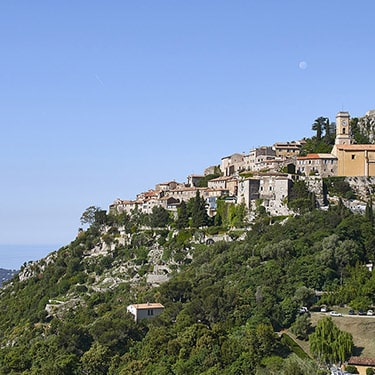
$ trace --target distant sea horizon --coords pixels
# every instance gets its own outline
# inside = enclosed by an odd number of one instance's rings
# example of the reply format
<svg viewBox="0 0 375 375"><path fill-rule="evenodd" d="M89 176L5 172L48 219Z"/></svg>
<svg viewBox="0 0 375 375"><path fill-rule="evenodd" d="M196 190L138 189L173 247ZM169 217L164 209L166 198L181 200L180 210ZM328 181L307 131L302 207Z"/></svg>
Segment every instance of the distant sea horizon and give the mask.
<svg viewBox="0 0 375 375"><path fill-rule="evenodd" d="M50 253L57 250L63 246L61 245L51 244L33 245L5 244L0 244L0 268L12 270L19 270L24 263L28 263L30 261L34 261L39 260L45 257Z"/></svg>

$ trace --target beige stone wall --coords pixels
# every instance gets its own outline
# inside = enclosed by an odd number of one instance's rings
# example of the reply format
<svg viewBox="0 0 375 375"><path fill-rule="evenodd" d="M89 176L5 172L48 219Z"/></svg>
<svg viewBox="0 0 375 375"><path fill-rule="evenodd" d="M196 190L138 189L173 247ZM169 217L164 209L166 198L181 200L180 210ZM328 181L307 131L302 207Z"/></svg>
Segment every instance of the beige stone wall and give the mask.
<svg viewBox="0 0 375 375"><path fill-rule="evenodd" d="M322 177L337 176L337 170L338 166L337 159L331 158L298 158L296 164L296 172L302 175L308 176L310 175L317 174Z"/></svg>
<svg viewBox="0 0 375 375"><path fill-rule="evenodd" d="M375 176L375 150L368 150L370 151L351 149L353 150L346 149L348 150L337 149L338 167L337 176Z"/></svg>
<svg viewBox="0 0 375 375"><path fill-rule="evenodd" d="M240 180L238 184L238 188L237 203L244 203L248 209L252 209L254 206L254 202L258 199L262 199L267 211L272 215L285 215L289 213L286 203L292 181L288 176L278 175L272 175L268 176L261 176Z"/></svg>
<svg viewBox="0 0 375 375"><path fill-rule="evenodd" d="M222 158L221 161L220 169L224 176L230 176L234 174L240 170L244 170L245 168L245 163L244 159L246 155L237 153L230 156Z"/></svg>

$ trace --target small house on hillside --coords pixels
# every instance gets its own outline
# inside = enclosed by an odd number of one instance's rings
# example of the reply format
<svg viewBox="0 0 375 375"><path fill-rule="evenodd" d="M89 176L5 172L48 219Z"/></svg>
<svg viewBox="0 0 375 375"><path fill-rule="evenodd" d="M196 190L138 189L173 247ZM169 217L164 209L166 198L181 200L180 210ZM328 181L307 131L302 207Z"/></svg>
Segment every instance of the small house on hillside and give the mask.
<svg viewBox="0 0 375 375"><path fill-rule="evenodd" d="M159 315L164 311L164 307L162 304L158 303L146 303L142 304L134 304L130 305L127 307L127 311L131 313L134 317L136 322L142 319L146 318L151 319L149 318L154 318Z"/></svg>

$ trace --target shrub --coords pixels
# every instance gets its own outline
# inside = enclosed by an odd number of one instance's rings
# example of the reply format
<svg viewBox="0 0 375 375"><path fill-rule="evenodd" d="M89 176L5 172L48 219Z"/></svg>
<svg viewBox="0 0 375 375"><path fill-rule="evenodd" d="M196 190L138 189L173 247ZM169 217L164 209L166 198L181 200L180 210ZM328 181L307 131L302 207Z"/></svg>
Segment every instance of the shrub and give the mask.
<svg viewBox="0 0 375 375"><path fill-rule="evenodd" d="M346 371L352 374L359 374L358 370L355 366L349 365L348 364L345 368L345 372Z"/></svg>
<svg viewBox="0 0 375 375"><path fill-rule="evenodd" d="M282 344L286 346L300 358L302 359L306 359L309 357L308 356L303 350L289 335L285 334L283 334L281 340Z"/></svg>

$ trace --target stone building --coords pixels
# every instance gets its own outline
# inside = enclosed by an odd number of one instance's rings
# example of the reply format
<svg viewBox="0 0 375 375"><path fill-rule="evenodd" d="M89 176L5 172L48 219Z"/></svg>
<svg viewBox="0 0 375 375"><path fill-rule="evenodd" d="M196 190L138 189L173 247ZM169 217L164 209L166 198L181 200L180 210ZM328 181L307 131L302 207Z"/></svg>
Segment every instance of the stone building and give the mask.
<svg viewBox="0 0 375 375"><path fill-rule="evenodd" d="M208 181L208 188L217 189L227 190L229 195L236 195L237 191L238 179L230 176L223 176L221 177L215 178Z"/></svg>
<svg viewBox="0 0 375 375"><path fill-rule="evenodd" d="M296 158L296 173L302 175L308 176L313 175L318 175L322 177L326 177L333 176L337 175L337 157L331 154L323 153L316 153L314 154L309 154L305 156L300 156Z"/></svg>
<svg viewBox="0 0 375 375"><path fill-rule="evenodd" d="M245 154L236 153L229 156L223 157L221 161L220 169L224 176L231 176L245 169L244 158L245 158Z"/></svg>
<svg viewBox="0 0 375 375"><path fill-rule="evenodd" d="M267 175L257 176L241 180L238 185L238 190L237 203L244 203L245 205L250 211L255 209L256 200L261 200L268 213L272 215L285 215L289 213L289 210L287 206L287 200L292 184L292 180L289 175L280 173L274 173Z"/></svg>
<svg viewBox="0 0 375 375"><path fill-rule="evenodd" d="M295 141L291 142L281 142L275 143L272 147L275 152L276 157L289 157L298 156L303 143L302 141Z"/></svg>
<svg viewBox="0 0 375 375"><path fill-rule="evenodd" d="M375 145L371 144L353 144L351 135L350 116L348 112L339 112L336 117L336 139L335 144L332 150L332 154L337 157L338 162L337 171L337 176L375 176Z"/></svg>
<svg viewBox="0 0 375 375"><path fill-rule="evenodd" d="M248 170L257 171L258 171L264 168L264 162L272 161L275 160L276 156L276 152L272 147L268 146L263 146L250 150L248 157L249 161L248 162Z"/></svg>

